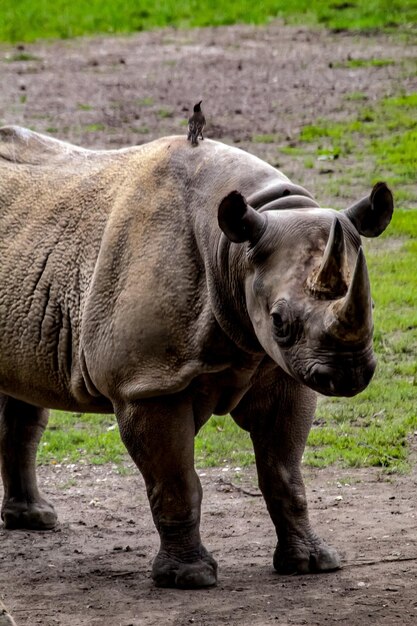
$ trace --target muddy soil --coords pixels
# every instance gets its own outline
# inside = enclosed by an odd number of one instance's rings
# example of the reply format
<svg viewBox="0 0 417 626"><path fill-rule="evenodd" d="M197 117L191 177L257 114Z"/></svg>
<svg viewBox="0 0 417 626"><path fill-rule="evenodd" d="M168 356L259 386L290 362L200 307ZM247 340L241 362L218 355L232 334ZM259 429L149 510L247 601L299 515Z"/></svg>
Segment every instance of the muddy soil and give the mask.
<svg viewBox="0 0 417 626"><path fill-rule="evenodd" d="M152 584L149 571L159 543L147 503L144 484L134 469L127 475L120 475L111 467L76 466L40 467L40 479L47 495L56 505L62 523L53 532L0 531L1 594L12 611L19 626L184 626L190 624L197 626L240 625L263 626L267 624L320 626L335 624L358 626L364 623L389 626L417 624L417 509L416 505L417 471L407 476L385 476L377 470L305 470L311 519L316 531L338 549L343 558L343 569L326 575L278 576L271 567L275 542L274 530L263 501L258 494L254 470L238 471L222 468L199 471L204 491L202 533L206 545L219 563L219 585L214 589L194 591L157 589Z"/></svg>
<svg viewBox="0 0 417 626"><path fill-rule="evenodd" d="M62 522L54 532L0 531L0 596L12 611L19 626L169 626L266 625L383 624L388 625L417 624L417 470L406 476L388 476L377 470L305 469L311 516L315 529L343 554L343 569L330 575L281 577L272 570L274 531L263 502L257 491L254 470L199 470L204 490L202 536L219 563L219 587L196 592L155 589L149 578L151 563L158 545L142 481L130 465L125 476L114 468L81 465L40 467L40 479L47 496L55 503ZM26 126L89 147L112 148L143 143L163 135L183 133L192 104L202 98L208 123L206 136L240 146L265 159L314 192L317 185L317 171L306 170L303 160L277 152L277 147L296 147L298 128L320 116L335 120L355 115L359 103L352 94L360 94L370 106L380 97L416 90L416 74L409 68L417 56L416 45L384 36L359 36L290 28L274 23L265 28L236 27L185 32L169 30L124 37L87 39L20 46L0 46L0 123ZM352 58L392 58L392 64L351 69L346 62ZM372 172L364 172L363 183L346 198L338 198L338 207L368 191ZM321 174L331 177L333 169L326 167Z"/></svg>

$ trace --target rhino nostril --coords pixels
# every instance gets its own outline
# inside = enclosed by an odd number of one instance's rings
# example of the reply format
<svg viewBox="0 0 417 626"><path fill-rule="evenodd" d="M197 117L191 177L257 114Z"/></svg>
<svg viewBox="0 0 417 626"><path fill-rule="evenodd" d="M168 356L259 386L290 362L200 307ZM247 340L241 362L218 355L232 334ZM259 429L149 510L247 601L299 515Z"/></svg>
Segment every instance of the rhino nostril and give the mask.
<svg viewBox="0 0 417 626"><path fill-rule="evenodd" d="M317 389L324 390L328 391L330 393L334 393L336 388L335 381L335 372L331 369L327 367L322 366L318 366L314 371L311 376L311 380L313 384Z"/></svg>

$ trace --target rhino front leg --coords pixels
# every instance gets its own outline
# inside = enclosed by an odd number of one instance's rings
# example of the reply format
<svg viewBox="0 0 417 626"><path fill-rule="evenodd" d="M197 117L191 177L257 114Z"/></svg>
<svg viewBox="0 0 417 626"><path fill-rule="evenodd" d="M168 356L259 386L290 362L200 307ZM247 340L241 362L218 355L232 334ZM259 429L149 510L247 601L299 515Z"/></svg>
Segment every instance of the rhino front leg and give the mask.
<svg viewBox="0 0 417 626"><path fill-rule="evenodd" d="M194 468L194 444L195 426L191 403L188 398L172 396L162 399L151 399L116 407L121 436L130 454L144 478L154 521L160 537L160 550L153 563L152 576L158 587L197 588L213 586L217 581L217 564L201 543L199 528L202 493L200 482Z"/></svg>
<svg viewBox="0 0 417 626"><path fill-rule="evenodd" d="M57 520L57 516L52 505L41 496L38 489L36 475L36 454L39 442L48 420L48 411L4 395L0 395L0 458L1 472L4 488L4 497L1 514L5 527L10 529L21 528L44 530L53 528Z"/></svg>
<svg viewBox="0 0 417 626"><path fill-rule="evenodd" d="M268 510L276 529L278 541L273 560L274 568L281 574L322 572L337 569L340 565L339 555L314 533L309 522L305 489L301 473L301 460L316 405L315 393L291 379L280 380L278 386L275 378L271 378L252 390L242 401L233 414L238 424L250 431L254 447L260 487L266 502Z"/></svg>

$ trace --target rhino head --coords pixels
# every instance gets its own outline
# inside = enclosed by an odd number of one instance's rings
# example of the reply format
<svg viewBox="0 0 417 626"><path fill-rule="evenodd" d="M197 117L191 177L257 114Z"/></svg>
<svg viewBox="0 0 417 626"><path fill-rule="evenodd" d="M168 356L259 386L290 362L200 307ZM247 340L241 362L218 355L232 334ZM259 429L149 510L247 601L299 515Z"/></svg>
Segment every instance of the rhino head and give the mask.
<svg viewBox="0 0 417 626"><path fill-rule="evenodd" d="M375 237L382 233L390 222L393 210L393 197L385 183L377 183L369 196L343 211L310 207L298 209L255 211L239 192L233 192L224 198L219 207L218 218L220 227L231 242L245 246L242 280L248 314L259 343L268 355L293 378L324 395L352 396L365 389L374 374L376 362L372 347L373 321L369 278L360 236Z"/></svg>

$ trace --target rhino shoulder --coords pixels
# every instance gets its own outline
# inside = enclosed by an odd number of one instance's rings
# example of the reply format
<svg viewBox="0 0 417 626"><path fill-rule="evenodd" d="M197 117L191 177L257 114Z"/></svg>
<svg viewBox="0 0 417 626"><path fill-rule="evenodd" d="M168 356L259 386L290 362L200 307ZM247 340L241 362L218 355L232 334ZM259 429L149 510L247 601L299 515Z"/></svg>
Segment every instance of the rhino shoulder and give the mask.
<svg viewBox="0 0 417 626"><path fill-rule="evenodd" d="M18 164L38 165L47 164L54 160L58 160L73 155L88 155L90 151L22 127L12 125L0 127L0 158Z"/></svg>

